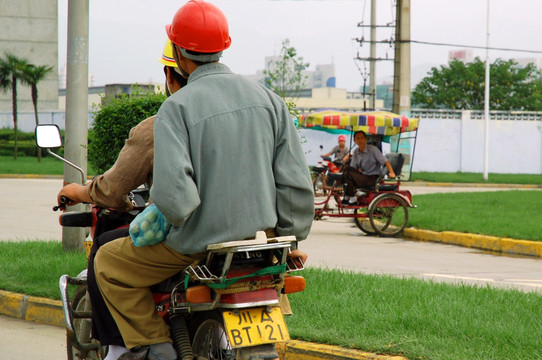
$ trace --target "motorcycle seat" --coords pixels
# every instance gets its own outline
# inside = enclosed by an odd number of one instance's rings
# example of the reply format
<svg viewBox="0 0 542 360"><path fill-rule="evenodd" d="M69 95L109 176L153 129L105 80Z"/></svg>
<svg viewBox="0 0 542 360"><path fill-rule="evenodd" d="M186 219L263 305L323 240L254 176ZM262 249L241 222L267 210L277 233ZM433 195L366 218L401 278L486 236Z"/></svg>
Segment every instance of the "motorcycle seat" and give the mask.
<svg viewBox="0 0 542 360"><path fill-rule="evenodd" d="M327 177L333 180L341 180L342 178L342 172L338 172L334 173L328 173Z"/></svg>

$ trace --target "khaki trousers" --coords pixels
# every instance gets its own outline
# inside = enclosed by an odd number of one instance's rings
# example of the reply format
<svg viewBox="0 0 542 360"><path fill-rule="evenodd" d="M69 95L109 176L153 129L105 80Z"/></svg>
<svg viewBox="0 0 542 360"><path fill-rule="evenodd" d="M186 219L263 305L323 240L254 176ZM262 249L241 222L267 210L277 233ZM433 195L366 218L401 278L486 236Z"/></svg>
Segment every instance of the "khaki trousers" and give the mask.
<svg viewBox="0 0 542 360"><path fill-rule="evenodd" d="M130 237L125 237L110 242L102 246L97 253L94 262L96 279L105 302L119 329L127 348L169 342L171 343L170 335L168 327L164 321L155 311L155 306L153 297L149 287L162 281L185 269L189 265L204 259L205 253L185 255L179 253L163 243L150 246L140 247L134 246Z"/></svg>

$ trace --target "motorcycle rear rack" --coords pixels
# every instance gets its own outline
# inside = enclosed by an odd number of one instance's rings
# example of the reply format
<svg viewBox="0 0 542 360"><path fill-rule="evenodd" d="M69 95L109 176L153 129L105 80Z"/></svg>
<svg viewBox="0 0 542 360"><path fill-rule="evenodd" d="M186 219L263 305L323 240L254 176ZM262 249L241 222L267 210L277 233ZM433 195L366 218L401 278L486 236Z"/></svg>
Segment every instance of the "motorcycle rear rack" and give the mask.
<svg viewBox="0 0 542 360"><path fill-rule="evenodd" d="M207 258L205 264L192 266L188 266L184 272L193 279L205 283L218 283L225 280L230 268L235 253L248 252L279 249L290 250L292 242L296 241L295 236L288 236L271 238L267 238L265 232L261 231L256 234L256 238L251 240L241 240L209 245ZM195 304L181 303L174 302L175 305L173 311L202 311L216 308L220 300L221 295L217 293L212 303ZM288 251L282 251L281 258L277 258L279 264L286 264L286 272L278 275L278 277L282 282L286 273L290 272L303 270L304 266L299 258L299 266L292 259L288 257ZM215 254L226 255L220 276L212 274L208 267L212 259ZM278 301L268 301L240 304L239 307L243 307L267 305L278 305ZM175 300L175 293L184 291L184 283L180 283L172 290L171 297ZM236 304L221 305L221 307L228 307L235 308Z"/></svg>

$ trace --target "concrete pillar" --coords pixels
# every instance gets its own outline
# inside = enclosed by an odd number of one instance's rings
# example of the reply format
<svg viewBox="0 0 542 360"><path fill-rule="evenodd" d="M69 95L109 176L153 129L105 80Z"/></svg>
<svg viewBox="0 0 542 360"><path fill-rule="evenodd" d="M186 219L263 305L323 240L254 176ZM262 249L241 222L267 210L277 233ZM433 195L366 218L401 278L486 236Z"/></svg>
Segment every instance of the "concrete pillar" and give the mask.
<svg viewBox="0 0 542 360"><path fill-rule="evenodd" d="M83 176L86 180L87 162L88 110L88 44L89 22L89 0L68 0L67 75L66 102L65 147L65 158L83 169ZM87 228L63 228L62 245L64 250L82 250ZM64 183L82 182L81 175L78 171L65 163L64 170ZM88 206L80 204L68 209L68 211L85 211Z"/></svg>

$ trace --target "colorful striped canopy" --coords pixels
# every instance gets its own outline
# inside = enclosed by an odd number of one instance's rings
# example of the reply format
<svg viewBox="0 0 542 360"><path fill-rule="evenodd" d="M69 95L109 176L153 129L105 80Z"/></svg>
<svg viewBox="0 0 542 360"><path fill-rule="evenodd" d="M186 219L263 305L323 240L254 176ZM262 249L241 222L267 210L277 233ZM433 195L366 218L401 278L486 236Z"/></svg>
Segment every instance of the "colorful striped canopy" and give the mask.
<svg viewBox="0 0 542 360"><path fill-rule="evenodd" d="M350 113L333 110L327 110L309 114L305 114L300 117L299 125L306 128L348 129L354 131L363 131L368 134L392 136L401 133L417 130L419 122L418 118L409 118L392 113L380 111L374 112L370 112Z"/></svg>

